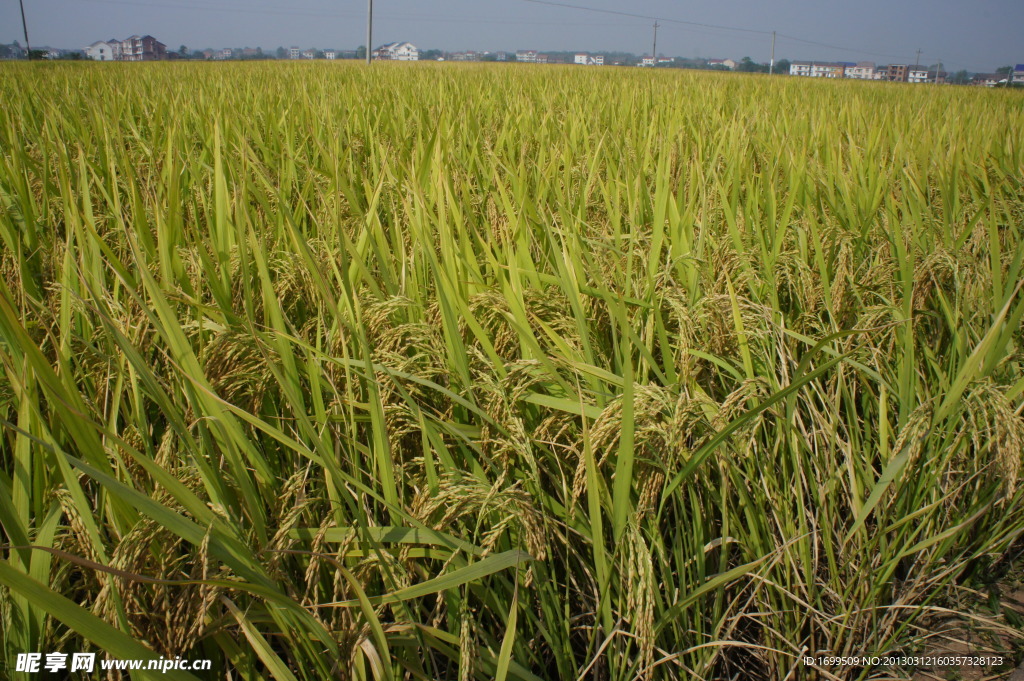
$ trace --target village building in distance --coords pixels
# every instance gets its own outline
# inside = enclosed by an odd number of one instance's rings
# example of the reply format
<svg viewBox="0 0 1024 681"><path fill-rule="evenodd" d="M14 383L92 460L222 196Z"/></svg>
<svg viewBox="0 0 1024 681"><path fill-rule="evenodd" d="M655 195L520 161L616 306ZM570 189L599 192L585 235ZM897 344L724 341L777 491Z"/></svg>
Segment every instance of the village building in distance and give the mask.
<svg viewBox="0 0 1024 681"><path fill-rule="evenodd" d="M86 58L97 61L155 61L167 59L166 46L150 35L142 36L134 35L126 39L120 40L98 41L88 46L84 50Z"/></svg>
<svg viewBox="0 0 1024 681"><path fill-rule="evenodd" d="M372 59L387 61L482 61L501 62L512 61L528 64L571 64L587 66L625 65L769 72L769 64L757 64L745 56L742 63L732 59L668 57L622 53L558 52L545 54L534 50L519 50L513 53L471 50L450 52L434 49L423 52L410 42L385 43L372 51ZM1021 86L1024 82L1024 63L1000 68L998 73L969 73L963 70L954 76L938 67L906 64L878 65L874 62L792 61L786 60L781 65L781 73L799 77L865 80L919 84L968 84L986 87ZM156 61L171 58L219 60L242 59L274 59L274 53L264 53L258 48L237 48L209 49L187 54L169 53L165 45L150 35L134 35L123 40L98 41L81 50L48 50L44 59L79 58L74 52L94 61ZM293 45L290 49L279 47L276 53L276 59L307 60L329 60L362 59L357 50L302 48ZM16 44L0 46L0 59L23 58L25 50Z"/></svg>
<svg viewBox="0 0 1024 681"><path fill-rule="evenodd" d="M383 45L374 50L372 54L373 59L378 60L405 61L419 61L419 51L417 47L407 42L396 42Z"/></svg>

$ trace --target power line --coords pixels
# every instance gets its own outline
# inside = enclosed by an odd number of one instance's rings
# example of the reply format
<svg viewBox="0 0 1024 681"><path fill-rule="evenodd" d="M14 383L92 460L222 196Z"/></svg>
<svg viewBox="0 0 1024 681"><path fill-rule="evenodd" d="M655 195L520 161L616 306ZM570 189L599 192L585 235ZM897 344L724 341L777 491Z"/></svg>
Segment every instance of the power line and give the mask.
<svg viewBox="0 0 1024 681"><path fill-rule="evenodd" d="M134 2L130 0L79 0L84 2L142 7L163 8L245 14L262 14L335 18L362 18L366 14L359 12L349 12L325 11L311 7L296 7L289 9L264 5L233 6L191 2L185 4L165 2ZM448 17L443 15L383 14L375 12L375 17L392 21L402 21L444 23L556 26L568 25L566 21L537 21L499 18L491 19L476 17L454 16ZM571 26L621 26L621 23L597 22L570 22Z"/></svg>
<svg viewBox="0 0 1024 681"><path fill-rule="evenodd" d="M779 33L777 37L789 41L841 51L850 52L871 56L882 57L892 59L908 61L910 59L905 55L895 55L868 51L857 48L852 48L826 43L804 39Z"/></svg>
<svg viewBox="0 0 1024 681"><path fill-rule="evenodd" d="M705 28L765 35L771 35L770 31L733 27L690 21L626 12L618 10L611 10L584 6L550 0L524 0L522 1L538 4L575 9L579 10L651 20L683 25L695 26Z"/></svg>
<svg viewBox="0 0 1024 681"><path fill-rule="evenodd" d="M550 6L567 8L591 12L659 21L678 25L691 26L708 29L747 33L768 36L776 35L771 31L721 25L670 18L660 17L623 11L591 7L553 0L522 0L526 2ZM875 52L805 39L785 34L777 33L778 37L795 42L848 52L894 59L907 59L906 57Z"/></svg>

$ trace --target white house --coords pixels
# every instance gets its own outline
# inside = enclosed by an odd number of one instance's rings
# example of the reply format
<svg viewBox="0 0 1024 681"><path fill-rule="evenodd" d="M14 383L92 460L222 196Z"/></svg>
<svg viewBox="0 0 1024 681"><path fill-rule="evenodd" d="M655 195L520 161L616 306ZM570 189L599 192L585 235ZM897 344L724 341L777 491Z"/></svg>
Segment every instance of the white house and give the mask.
<svg viewBox="0 0 1024 681"><path fill-rule="evenodd" d="M790 65L790 75L795 76L811 76L811 62L793 61Z"/></svg>
<svg viewBox="0 0 1024 681"><path fill-rule="evenodd" d="M929 75L927 67L918 66L914 66L907 69L907 81L911 83L925 83L930 82Z"/></svg>
<svg viewBox="0 0 1024 681"><path fill-rule="evenodd" d="M383 45L373 51L373 58L383 60L408 61L419 61L419 50L415 46L408 42L396 42Z"/></svg>
<svg viewBox="0 0 1024 681"><path fill-rule="evenodd" d="M1012 76L1011 83L1024 83L1024 64L1016 64Z"/></svg>
<svg viewBox="0 0 1024 681"><path fill-rule="evenodd" d="M580 53L575 55L574 64L587 65L604 66L604 57L600 55L594 55L594 56L584 53Z"/></svg>
<svg viewBox="0 0 1024 681"><path fill-rule="evenodd" d="M301 55L301 51L299 47L293 46L289 48L289 59L299 59Z"/></svg>
<svg viewBox="0 0 1024 681"><path fill-rule="evenodd" d="M716 67L725 67L731 70L735 69L738 63L731 59L711 59L707 61L709 66Z"/></svg>
<svg viewBox="0 0 1024 681"><path fill-rule="evenodd" d="M846 69L845 65L841 63L825 62L815 62L797 61L790 64L790 75L799 76L829 78L842 78Z"/></svg>
<svg viewBox="0 0 1024 681"><path fill-rule="evenodd" d="M516 62L533 63L537 63L538 52L530 50L526 50L524 51L516 51Z"/></svg>
<svg viewBox="0 0 1024 681"><path fill-rule="evenodd" d="M655 58L648 56L643 56L639 65L643 67L651 67L655 66Z"/></svg>
<svg viewBox="0 0 1024 681"><path fill-rule="evenodd" d="M324 54L325 59L330 60L335 60L336 58L336 51L334 50L326 50L325 49Z"/></svg>
<svg viewBox="0 0 1024 681"><path fill-rule="evenodd" d="M875 62L858 62L857 65L846 67L844 77L854 79L875 80Z"/></svg>
<svg viewBox="0 0 1024 681"><path fill-rule="evenodd" d="M98 41L85 48L85 52L87 59L98 61L115 61L116 59L114 48L110 43L103 41Z"/></svg>

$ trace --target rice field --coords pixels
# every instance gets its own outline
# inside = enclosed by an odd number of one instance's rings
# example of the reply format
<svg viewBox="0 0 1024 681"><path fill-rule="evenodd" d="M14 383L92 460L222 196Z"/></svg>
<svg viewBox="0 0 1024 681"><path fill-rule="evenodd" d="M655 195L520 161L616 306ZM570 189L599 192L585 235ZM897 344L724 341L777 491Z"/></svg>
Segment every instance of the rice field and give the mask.
<svg viewBox="0 0 1024 681"><path fill-rule="evenodd" d="M927 651L935 617L961 611L983 632L1012 630L1000 613L968 613L960 595L1012 570L1024 528L1024 296L1024 96L1017 92L636 69L382 64L0 64L0 678L38 678L13 669L16 654L38 650L211 660L213 672L133 673L132 679L576 680L912 678L909 666L817 667L804 655L879 656Z"/></svg>

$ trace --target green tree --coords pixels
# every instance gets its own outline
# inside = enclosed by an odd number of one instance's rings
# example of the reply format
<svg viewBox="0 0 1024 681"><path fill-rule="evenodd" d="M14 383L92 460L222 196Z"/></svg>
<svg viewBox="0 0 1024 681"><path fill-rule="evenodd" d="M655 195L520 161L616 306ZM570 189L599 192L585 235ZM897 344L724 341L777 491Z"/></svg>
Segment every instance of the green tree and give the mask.
<svg viewBox="0 0 1024 681"><path fill-rule="evenodd" d="M970 81L970 77L969 73L965 70L960 70L951 77L949 82L956 84L968 84Z"/></svg>
<svg viewBox="0 0 1024 681"><path fill-rule="evenodd" d="M1013 70L1012 66L1006 65L1008 66L1003 66L996 69L995 74L1007 76L1011 74Z"/></svg>
<svg viewBox="0 0 1024 681"><path fill-rule="evenodd" d="M189 56L189 51L186 45L182 44L179 48L178 52L182 59L187 59Z"/></svg>
<svg viewBox="0 0 1024 681"><path fill-rule="evenodd" d="M356 59L366 59L366 46L360 45L356 50Z"/></svg>
<svg viewBox="0 0 1024 681"><path fill-rule="evenodd" d="M790 60L786 59L781 59L776 62L774 69L774 73L779 74L788 74L790 70L791 64Z"/></svg>
<svg viewBox="0 0 1024 681"><path fill-rule="evenodd" d="M736 68L737 71L746 72L768 72L769 68L768 64L762 64L755 62L749 57L743 57L743 58Z"/></svg>

